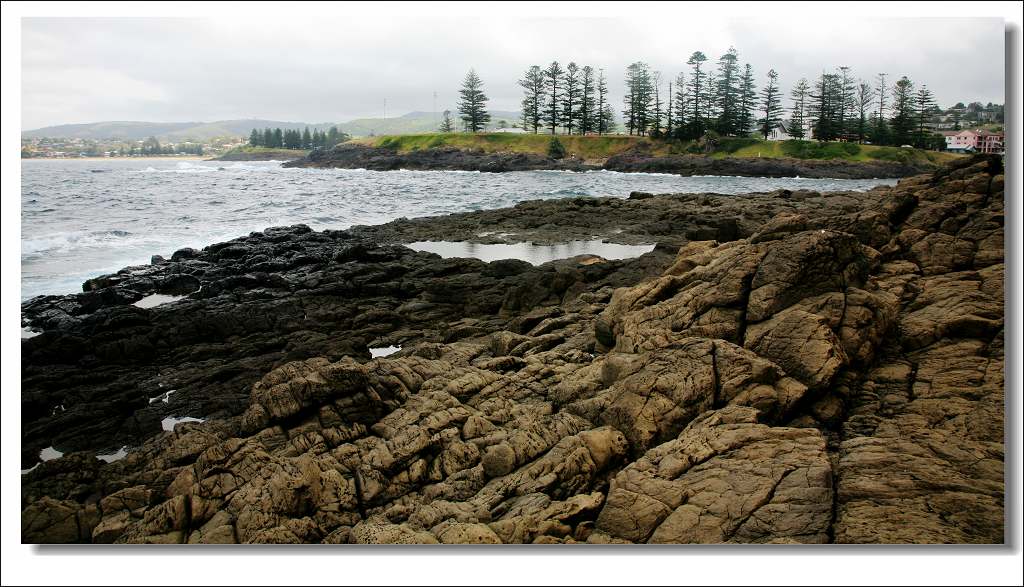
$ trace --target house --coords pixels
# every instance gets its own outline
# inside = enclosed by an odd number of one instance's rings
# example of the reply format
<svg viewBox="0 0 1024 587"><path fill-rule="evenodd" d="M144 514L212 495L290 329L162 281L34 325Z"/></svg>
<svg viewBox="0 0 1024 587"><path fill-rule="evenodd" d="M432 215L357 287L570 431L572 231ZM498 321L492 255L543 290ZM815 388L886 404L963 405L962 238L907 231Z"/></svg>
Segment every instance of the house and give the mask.
<svg viewBox="0 0 1024 587"><path fill-rule="evenodd" d="M1004 153L1004 133L997 133L982 129L970 130L943 132L947 151L962 153Z"/></svg>
<svg viewBox="0 0 1024 587"><path fill-rule="evenodd" d="M792 121L780 121L771 129L766 140L773 141L778 141L795 140L791 133ZM811 124L805 124L803 140L813 140L813 129Z"/></svg>
<svg viewBox="0 0 1024 587"><path fill-rule="evenodd" d="M1004 152L1004 137L1003 133L997 133L985 130L979 130L977 133L977 150L982 153L1000 154Z"/></svg>
<svg viewBox="0 0 1024 587"><path fill-rule="evenodd" d="M958 131L949 131L941 133L944 137L946 150L951 152L962 153L971 153L975 151L975 136L973 132L968 130L962 130Z"/></svg>

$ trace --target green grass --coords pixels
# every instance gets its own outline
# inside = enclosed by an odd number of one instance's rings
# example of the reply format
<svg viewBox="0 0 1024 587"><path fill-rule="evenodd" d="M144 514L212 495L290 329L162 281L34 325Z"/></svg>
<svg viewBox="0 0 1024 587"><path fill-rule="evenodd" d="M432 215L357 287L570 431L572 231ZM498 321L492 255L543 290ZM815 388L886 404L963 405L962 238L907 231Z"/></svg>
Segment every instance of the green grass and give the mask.
<svg viewBox="0 0 1024 587"><path fill-rule="evenodd" d="M547 155L551 134L477 133L434 133L432 134L400 135L356 139L351 142L372 146L392 148L400 152L405 152L447 146L463 149L477 149L487 152L519 152ZM588 159L597 158L606 158L641 145L649 146L660 154L667 154L667 147L664 142L656 141L643 137L619 135L595 136L577 136L557 135L558 140L562 143L568 154Z"/></svg>
<svg viewBox="0 0 1024 587"><path fill-rule="evenodd" d="M921 150L837 142L821 143L813 141L767 141L750 137L724 137L710 157L828 159L855 161L889 161L902 163L923 162L943 163L962 155ZM518 152L547 155L551 134L479 133L428 133L361 138L351 142L372 146L392 148L400 153L447 146L462 149L476 149L486 152ZM629 135L575 136L557 135L568 155L588 159L602 159L631 150L654 156L701 154L701 149L692 141L663 140Z"/></svg>
<svg viewBox="0 0 1024 587"><path fill-rule="evenodd" d="M282 149L262 147L255 147L246 145L232 149L217 156L217 158L226 158L229 160L233 157L239 160L246 158L261 159L294 159L303 157L309 154L307 150Z"/></svg>

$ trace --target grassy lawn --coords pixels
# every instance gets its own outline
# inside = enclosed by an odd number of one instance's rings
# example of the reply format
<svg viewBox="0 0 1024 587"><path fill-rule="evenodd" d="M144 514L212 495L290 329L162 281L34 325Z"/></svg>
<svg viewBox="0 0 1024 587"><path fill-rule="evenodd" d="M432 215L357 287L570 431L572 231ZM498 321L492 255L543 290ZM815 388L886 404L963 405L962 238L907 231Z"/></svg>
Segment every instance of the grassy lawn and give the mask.
<svg viewBox="0 0 1024 587"><path fill-rule="evenodd" d="M357 139L351 141L372 146L394 148L400 152L447 146L463 149L479 149L485 152L519 152L546 155L551 138L551 134L477 133L437 133L433 134L401 135L376 137ZM585 158L605 158L628 150L641 143L647 143L664 148L664 143L652 141L645 137L621 135L591 136L572 136L556 135L568 153Z"/></svg>
<svg viewBox="0 0 1024 587"><path fill-rule="evenodd" d="M943 163L961 156L956 154L905 148L862 145L851 143L819 143L811 141L768 141L752 138L722 138L711 157L829 159L865 162L869 161L916 162ZM358 138L351 142L370 146L394 148L398 153L447 146L463 149L477 149L487 152L516 152L546 154L552 134L477 133L432 133ZM694 153L701 154L692 141L673 141L626 135L580 136L556 135L568 154L587 159L603 159L635 148L654 156Z"/></svg>

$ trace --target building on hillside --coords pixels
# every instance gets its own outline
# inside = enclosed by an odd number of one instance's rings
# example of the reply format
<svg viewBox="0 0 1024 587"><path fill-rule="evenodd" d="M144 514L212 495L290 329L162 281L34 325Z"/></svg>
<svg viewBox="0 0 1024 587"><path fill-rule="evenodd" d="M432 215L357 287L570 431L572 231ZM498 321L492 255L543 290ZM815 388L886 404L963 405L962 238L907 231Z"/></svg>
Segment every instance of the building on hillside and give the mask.
<svg viewBox="0 0 1024 587"><path fill-rule="evenodd" d="M997 133L982 129L950 131L943 133L947 151L962 153L981 153L1000 154L1004 152L1004 133Z"/></svg>
<svg viewBox="0 0 1024 587"><path fill-rule="evenodd" d="M1004 137L1003 133L999 133L983 130L976 131L978 136L977 150L982 153L999 154L1004 153Z"/></svg>
<svg viewBox="0 0 1024 587"><path fill-rule="evenodd" d="M792 121L780 121L771 129L766 140L773 141L797 140L791 135ZM813 140L813 126L805 123L804 136L802 140Z"/></svg>

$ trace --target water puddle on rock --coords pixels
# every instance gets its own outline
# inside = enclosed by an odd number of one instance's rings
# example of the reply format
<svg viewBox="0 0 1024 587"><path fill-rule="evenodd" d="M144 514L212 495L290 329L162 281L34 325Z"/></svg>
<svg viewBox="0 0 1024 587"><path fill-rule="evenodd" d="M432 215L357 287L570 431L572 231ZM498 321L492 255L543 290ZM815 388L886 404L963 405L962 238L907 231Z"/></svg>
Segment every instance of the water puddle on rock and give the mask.
<svg viewBox="0 0 1024 587"><path fill-rule="evenodd" d="M167 417L162 420L161 424L164 431L173 431L175 426L180 423L189 422L203 422L206 420L190 417Z"/></svg>
<svg viewBox="0 0 1024 587"><path fill-rule="evenodd" d="M122 446L119 450L113 453L100 455L101 454L96 455L96 458L105 462L110 463L120 460L126 457L128 453L128 446Z"/></svg>
<svg viewBox="0 0 1024 587"><path fill-rule="evenodd" d="M149 398L149 404L152 404L158 402L168 403L171 395L177 391L174 388L164 393L155 397Z"/></svg>
<svg viewBox="0 0 1024 587"><path fill-rule="evenodd" d="M395 353L401 350L401 346L389 346L385 347L370 348L369 350L372 358L384 357Z"/></svg>
<svg viewBox="0 0 1024 587"><path fill-rule="evenodd" d="M48 461L60 458L64 453L57 451L54 447L50 446L41 450L39 456L42 461Z"/></svg>
<svg viewBox="0 0 1024 587"><path fill-rule="evenodd" d="M63 453L51 446L41 450L39 454L39 459L44 462L57 459L63 456ZM36 463L34 466L28 469L22 469L21 472L22 475L29 473L38 467L42 463Z"/></svg>
<svg viewBox="0 0 1024 587"><path fill-rule="evenodd" d="M487 262L504 259L519 259L537 266L550 261L574 257L578 255L594 255L611 260L637 257L653 250L656 245L627 245L603 242L599 240L575 240L553 245L539 245L529 242L509 244L484 244L460 241L418 241L404 245L414 250L435 253L446 258L458 257L465 258L475 258Z"/></svg>
<svg viewBox="0 0 1024 587"><path fill-rule="evenodd" d="M133 305L140 308L151 308L180 300L187 296L181 295L177 296L173 295L157 294L152 294L135 302Z"/></svg>

